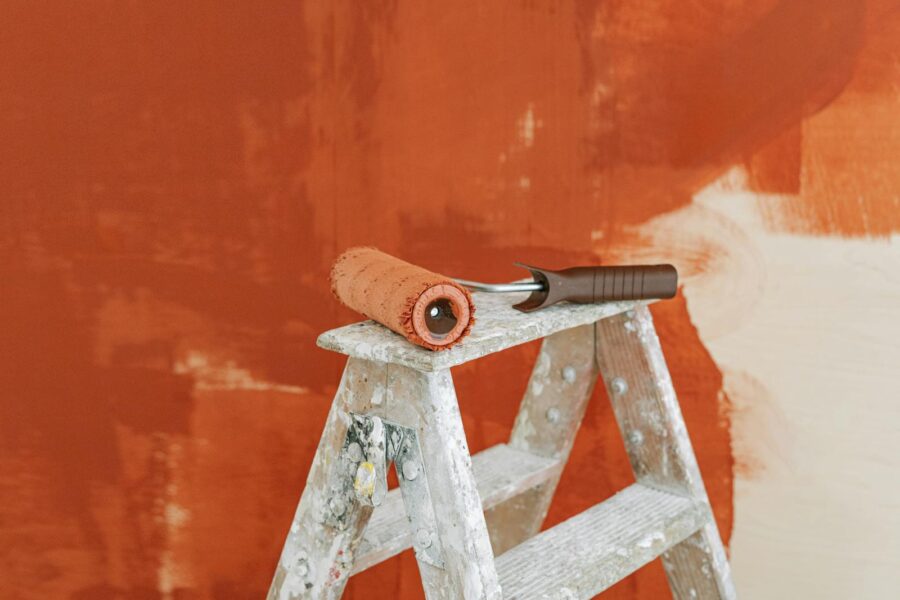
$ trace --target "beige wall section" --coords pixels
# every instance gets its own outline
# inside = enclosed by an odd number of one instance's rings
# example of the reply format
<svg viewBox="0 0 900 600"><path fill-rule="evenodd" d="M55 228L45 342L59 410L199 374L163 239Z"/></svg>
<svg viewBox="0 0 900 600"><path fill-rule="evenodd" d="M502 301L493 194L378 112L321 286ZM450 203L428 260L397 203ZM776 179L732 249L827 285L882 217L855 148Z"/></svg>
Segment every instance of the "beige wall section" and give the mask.
<svg viewBox="0 0 900 600"><path fill-rule="evenodd" d="M671 252L687 266L684 289L693 321L724 375L729 400L736 467L734 527L730 555L738 589L744 599L848 599L896 597L900 588L900 245L897 238L870 240L776 234L764 226L760 211L792 198L765 197L743 191L741 170L735 170L696 196L691 206L656 220L640 233L653 239L654 252Z"/></svg>

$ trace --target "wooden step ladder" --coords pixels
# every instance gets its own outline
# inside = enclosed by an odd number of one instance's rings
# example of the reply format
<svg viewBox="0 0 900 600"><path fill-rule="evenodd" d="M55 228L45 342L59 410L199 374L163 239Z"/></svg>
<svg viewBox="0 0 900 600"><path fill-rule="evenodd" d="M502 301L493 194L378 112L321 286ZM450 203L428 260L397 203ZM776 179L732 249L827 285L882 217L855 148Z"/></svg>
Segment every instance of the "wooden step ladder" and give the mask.
<svg viewBox="0 0 900 600"><path fill-rule="evenodd" d="M562 304L524 315L511 307L523 294L474 294L478 319L468 339L449 351L433 352L418 347L374 322L362 322L326 332L317 339L320 346L349 356L268 595L269 600L340 598L349 577L413 546L428 599L563 599L592 597L661 555L674 598L736 598L727 560L649 311L645 303ZM637 482L605 501L544 532L540 530L598 375L605 382ZM470 456L450 371L451 367L539 338L545 337L509 441ZM391 463L396 465L400 488L387 491L386 474Z"/></svg>

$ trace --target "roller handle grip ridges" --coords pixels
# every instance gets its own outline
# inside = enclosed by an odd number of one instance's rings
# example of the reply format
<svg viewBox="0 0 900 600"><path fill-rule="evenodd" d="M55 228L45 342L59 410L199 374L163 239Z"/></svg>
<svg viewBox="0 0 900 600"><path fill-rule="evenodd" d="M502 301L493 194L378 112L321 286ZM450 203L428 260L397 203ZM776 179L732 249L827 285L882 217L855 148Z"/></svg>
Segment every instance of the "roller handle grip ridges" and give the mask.
<svg viewBox="0 0 900 600"><path fill-rule="evenodd" d="M599 302L671 298L676 294L678 279L677 272L674 266L668 264L654 265L599 266L576 267L555 271L520 265L530 270L536 281L543 284L544 289L534 292L524 301L514 306L525 313L562 301L568 301L576 303L595 303Z"/></svg>

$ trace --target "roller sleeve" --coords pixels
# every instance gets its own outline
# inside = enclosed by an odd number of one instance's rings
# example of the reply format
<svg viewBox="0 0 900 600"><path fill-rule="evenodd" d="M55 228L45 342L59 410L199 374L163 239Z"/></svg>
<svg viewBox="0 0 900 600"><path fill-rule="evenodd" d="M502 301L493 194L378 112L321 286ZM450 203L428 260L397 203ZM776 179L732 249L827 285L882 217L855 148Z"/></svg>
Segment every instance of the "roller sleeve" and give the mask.
<svg viewBox="0 0 900 600"><path fill-rule="evenodd" d="M334 263L331 273L331 284L334 295L346 306L406 337L411 342L432 350L447 349L460 342L469 332L474 322L475 308L469 291L451 279L411 264L373 248L357 247L345 251Z"/></svg>

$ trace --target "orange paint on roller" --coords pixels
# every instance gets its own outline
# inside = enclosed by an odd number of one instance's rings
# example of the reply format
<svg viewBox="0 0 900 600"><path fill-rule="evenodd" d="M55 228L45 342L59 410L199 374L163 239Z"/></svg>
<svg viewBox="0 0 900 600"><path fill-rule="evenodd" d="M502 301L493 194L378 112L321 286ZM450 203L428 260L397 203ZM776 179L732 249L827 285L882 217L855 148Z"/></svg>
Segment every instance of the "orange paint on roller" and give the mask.
<svg viewBox="0 0 900 600"><path fill-rule="evenodd" d="M331 272L331 285L334 295L346 306L382 324L416 344L432 350L448 349L467 336L474 322L475 309L470 293L455 281L369 247L357 247L346 250L335 262Z"/></svg>

